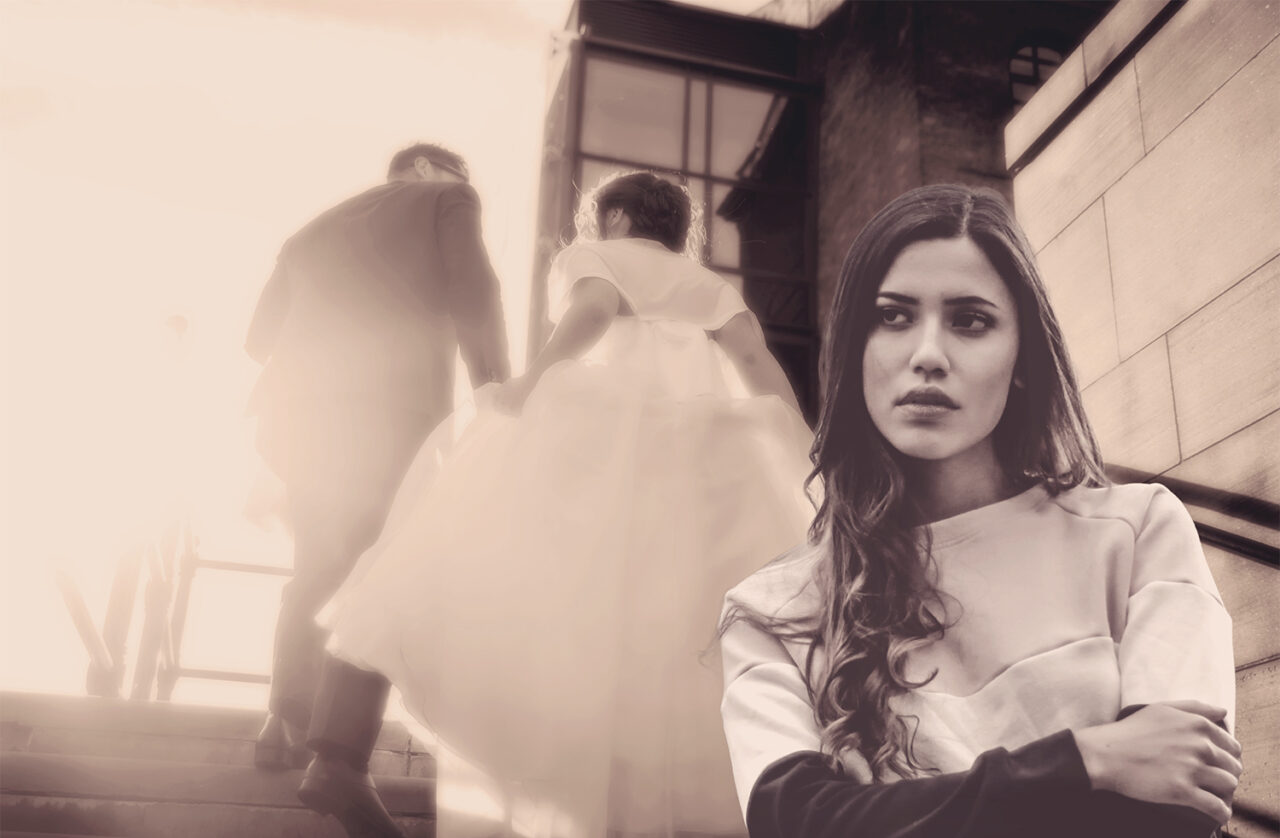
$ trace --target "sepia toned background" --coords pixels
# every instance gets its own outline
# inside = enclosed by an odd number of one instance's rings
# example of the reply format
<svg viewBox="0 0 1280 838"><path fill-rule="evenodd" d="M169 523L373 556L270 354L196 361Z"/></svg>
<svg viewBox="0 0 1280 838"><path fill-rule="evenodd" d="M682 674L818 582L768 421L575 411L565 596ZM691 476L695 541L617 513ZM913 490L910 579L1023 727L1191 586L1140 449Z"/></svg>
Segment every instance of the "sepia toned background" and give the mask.
<svg viewBox="0 0 1280 838"><path fill-rule="evenodd" d="M484 204L485 239L501 279L515 370L546 336L545 265L568 235L575 198L602 175L621 168L658 167L690 187L707 223L706 262L742 289L811 416L817 402L816 352L842 256L863 223L887 201L915 185L952 181L993 187L1010 197L1040 259L1107 462L1118 480L1161 480L1189 505L1235 628L1239 731L1247 752L1231 835L1280 835L1279 449L1280 356L1280 5L1273 0L1071 0L1049 3L787 0L682 4L554 0L242 2L227 0L0 1L0 269L4 290L4 482L0 617L0 825L37 833L164 836L199 825L216 835L331 835L334 827L298 808L287 778L265 783L249 764L269 667L271 620L289 562L288 534L272 522L242 406L257 369L240 350L248 315L282 241L318 211L381 180L390 154L413 140L438 140L466 155ZM436 805L484 808L483 794L436 795L429 742L388 724L373 763L387 802L413 834L428 834Z"/></svg>

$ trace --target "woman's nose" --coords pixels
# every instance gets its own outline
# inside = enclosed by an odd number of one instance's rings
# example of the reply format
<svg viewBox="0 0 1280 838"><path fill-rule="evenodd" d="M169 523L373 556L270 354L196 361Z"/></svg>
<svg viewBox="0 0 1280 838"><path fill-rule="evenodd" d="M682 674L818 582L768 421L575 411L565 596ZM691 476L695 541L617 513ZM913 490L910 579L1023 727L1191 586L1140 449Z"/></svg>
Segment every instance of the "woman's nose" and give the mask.
<svg viewBox="0 0 1280 838"><path fill-rule="evenodd" d="M950 369L949 359L943 342L944 338L940 324L924 321L916 331L918 341L913 351L910 361L911 371L920 373L928 378L947 374Z"/></svg>

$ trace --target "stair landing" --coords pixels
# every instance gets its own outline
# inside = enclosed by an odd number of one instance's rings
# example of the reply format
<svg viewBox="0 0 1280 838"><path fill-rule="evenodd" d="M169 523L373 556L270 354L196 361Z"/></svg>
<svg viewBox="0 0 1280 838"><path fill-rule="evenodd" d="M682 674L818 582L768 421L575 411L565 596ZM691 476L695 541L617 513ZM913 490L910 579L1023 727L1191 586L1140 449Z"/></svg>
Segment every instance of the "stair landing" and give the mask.
<svg viewBox="0 0 1280 838"><path fill-rule="evenodd" d="M0 827L5 835L154 836L341 838L345 834L336 821L306 810L294 796L303 771L263 771L252 766L253 744L263 716L257 711L111 699L0 692ZM371 764L382 797L408 837L428 838L434 834L434 760L401 724L386 722Z"/></svg>

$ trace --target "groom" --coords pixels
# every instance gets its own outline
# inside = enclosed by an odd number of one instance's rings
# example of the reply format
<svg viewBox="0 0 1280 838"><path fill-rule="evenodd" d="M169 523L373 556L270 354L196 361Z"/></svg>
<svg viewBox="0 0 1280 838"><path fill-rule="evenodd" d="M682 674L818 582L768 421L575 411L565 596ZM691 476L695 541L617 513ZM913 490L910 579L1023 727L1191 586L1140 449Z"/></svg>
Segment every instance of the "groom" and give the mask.
<svg viewBox="0 0 1280 838"><path fill-rule="evenodd" d="M268 717L256 744L255 763L261 767L287 768L308 755L304 742L321 673L325 636L314 617L350 573L358 558L379 536L397 488L424 438L452 409L454 359L460 349L474 388L510 376L499 286L481 239L480 204L463 158L437 145L416 144L393 156L386 183L344 201L313 220L287 241L254 312L246 344L247 353L264 365L249 404L258 419L257 445L266 462L285 483L288 518L294 532L294 577L284 586L277 623ZM348 806L377 834L395 829L372 789L365 764L349 760L335 767L313 764L306 781L324 790L330 804ZM386 701L380 677L352 669L347 680L366 685ZM380 706L377 720L351 719L356 728L381 725ZM340 708L327 708L328 724L342 723Z"/></svg>

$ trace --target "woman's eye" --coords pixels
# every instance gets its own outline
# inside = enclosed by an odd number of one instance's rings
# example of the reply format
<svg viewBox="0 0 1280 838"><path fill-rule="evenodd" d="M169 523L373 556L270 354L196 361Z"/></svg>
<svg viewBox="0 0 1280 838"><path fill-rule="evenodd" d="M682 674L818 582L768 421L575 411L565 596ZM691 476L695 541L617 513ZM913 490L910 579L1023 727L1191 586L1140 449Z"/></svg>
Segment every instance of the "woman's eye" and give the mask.
<svg viewBox="0 0 1280 838"><path fill-rule="evenodd" d="M879 310L879 315L880 323L884 325L895 326L907 325L910 321L909 314L903 309L891 306L882 306Z"/></svg>
<svg viewBox="0 0 1280 838"><path fill-rule="evenodd" d="M961 312L956 314L953 320L953 326L961 331L977 333L984 332L994 326L994 320L988 315L978 312Z"/></svg>

